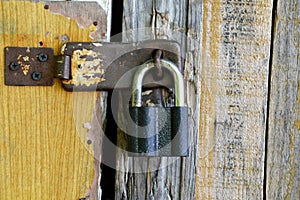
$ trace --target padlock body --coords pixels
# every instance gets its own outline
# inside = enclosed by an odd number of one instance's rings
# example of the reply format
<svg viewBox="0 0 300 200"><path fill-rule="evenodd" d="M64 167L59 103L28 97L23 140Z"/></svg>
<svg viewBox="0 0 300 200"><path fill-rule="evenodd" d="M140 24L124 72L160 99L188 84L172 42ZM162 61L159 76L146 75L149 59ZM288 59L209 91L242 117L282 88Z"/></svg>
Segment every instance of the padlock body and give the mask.
<svg viewBox="0 0 300 200"><path fill-rule="evenodd" d="M127 126L127 149L130 155L135 156L188 156L188 111L187 107L130 107L129 112L131 117L128 121Z"/></svg>

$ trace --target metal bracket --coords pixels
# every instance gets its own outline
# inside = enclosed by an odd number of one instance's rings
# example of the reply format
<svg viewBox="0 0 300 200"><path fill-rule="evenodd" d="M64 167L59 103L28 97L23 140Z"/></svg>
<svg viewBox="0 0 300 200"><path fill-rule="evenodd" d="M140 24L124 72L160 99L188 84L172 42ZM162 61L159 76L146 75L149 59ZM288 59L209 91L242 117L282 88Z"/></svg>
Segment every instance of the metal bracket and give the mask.
<svg viewBox="0 0 300 200"><path fill-rule="evenodd" d="M54 68L55 64L54 55L53 49L49 48L37 48L15 47L5 47L5 85L22 86L52 86L54 83Z"/></svg>
<svg viewBox="0 0 300 200"><path fill-rule="evenodd" d="M55 65L53 50L48 48L39 48L7 47L5 49L5 85L53 85L53 78L56 77L62 79L62 84L65 89L69 91L91 91L100 90L127 89L131 88L132 78L136 67L152 59L157 62L156 55L153 54L157 49L162 51L161 57L172 62L179 67L179 69L182 73L180 53L180 48L178 43L172 41L162 40L155 40L136 43L86 43L74 42L66 43L63 49L63 54ZM173 84L172 76L162 70L163 78L156 77L154 69L152 75L149 73L145 78L145 82L152 83L145 86L148 87L157 87L161 85L168 86ZM116 84L122 77L122 84ZM46 55L47 59L43 60L42 55Z"/></svg>

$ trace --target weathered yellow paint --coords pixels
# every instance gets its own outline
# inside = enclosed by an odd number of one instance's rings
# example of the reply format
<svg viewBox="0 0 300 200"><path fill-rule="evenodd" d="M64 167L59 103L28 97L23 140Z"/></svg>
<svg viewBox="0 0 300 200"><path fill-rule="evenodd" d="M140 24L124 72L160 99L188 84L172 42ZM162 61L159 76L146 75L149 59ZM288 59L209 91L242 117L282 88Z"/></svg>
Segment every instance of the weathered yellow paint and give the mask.
<svg viewBox="0 0 300 200"><path fill-rule="evenodd" d="M203 6L202 53L200 114L197 161L196 199L262 199L263 160L265 125L265 116L267 87L268 57L270 43L271 17L272 2L259 0L254 2L242 1L203 0ZM267 61L262 64L261 60Z"/></svg>
<svg viewBox="0 0 300 200"><path fill-rule="evenodd" d="M300 130L300 121L295 121L294 124L296 129Z"/></svg>
<svg viewBox="0 0 300 200"><path fill-rule="evenodd" d="M99 83L105 81L105 78L99 77L93 77L96 75L103 75L105 72L105 70L101 68L104 65L102 64L103 60L99 57L101 55L100 54L92 50L83 49L81 50L77 50L73 52L71 64L72 62L72 75L73 79L69 82L63 82L68 84L72 83L76 85L76 86L83 85L90 86L90 85ZM93 60L87 60L85 56L89 56L93 58ZM78 69L78 66L81 66L81 69ZM89 78L85 77L89 74ZM96 69L93 67L98 67Z"/></svg>
<svg viewBox="0 0 300 200"><path fill-rule="evenodd" d="M74 94L64 91L57 80L53 87L10 87L4 85L4 55L3 51L5 46L23 46L38 47L41 40L44 47L54 48L55 55L59 53L62 43L60 39L62 35L68 35L71 41L92 41L89 36L94 28L79 28L75 20L54 14L44 8L44 3L37 3L22 1L0 1L0 45L2 52L0 56L0 164L0 199L77 199L85 197L92 183L94 174L94 160L91 147L87 148L85 140L87 131L83 126L84 122L91 121L96 97L95 93L82 93ZM80 109L76 108L74 113L73 101L75 106L80 105Z"/></svg>
<svg viewBox="0 0 300 200"><path fill-rule="evenodd" d="M211 176L213 168L211 167L207 167L207 170L201 170L202 167L210 165L213 159L213 155L212 151L214 143L213 141L214 129L214 121L216 110L216 85L218 70L217 66L219 66L218 61L218 45L220 38L219 28L220 20L220 16L211 14L220 12L220 4L210 0L207 1L205 1L203 9L203 15L205 19L209 19L203 21L203 27L212 30L208 33L203 31L203 49L202 72L203 76L201 84L202 89L201 94L201 108L206 108L200 114L199 141L201 144L199 150L199 154L198 163L202 163L202 165L198 165L198 169L201 175L196 177L196 199L200 199L204 197L207 199L212 199L210 192L205 191L204 195L199 193L200 191L204 192L204 185L212 187L213 182L207 181L212 178ZM199 177L207 177L208 180L202 179ZM210 57L206 56L210 54Z"/></svg>

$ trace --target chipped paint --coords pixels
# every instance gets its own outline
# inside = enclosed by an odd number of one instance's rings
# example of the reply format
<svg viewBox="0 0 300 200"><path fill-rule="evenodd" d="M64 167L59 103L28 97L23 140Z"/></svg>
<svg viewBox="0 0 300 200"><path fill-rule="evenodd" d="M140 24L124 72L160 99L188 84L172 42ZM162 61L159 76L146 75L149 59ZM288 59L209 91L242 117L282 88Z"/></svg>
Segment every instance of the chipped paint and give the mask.
<svg viewBox="0 0 300 200"><path fill-rule="evenodd" d="M29 62L29 58L30 59L28 56L24 56L20 54L17 59L18 60L18 64L20 65L24 75L26 76L27 75L30 68L30 65L29 64L25 64L20 60L23 60L25 62ZM27 48L26 52L30 52L29 48L28 50Z"/></svg>
<svg viewBox="0 0 300 200"><path fill-rule="evenodd" d="M93 43L94 46L98 47L103 46L101 43Z"/></svg>
<svg viewBox="0 0 300 200"><path fill-rule="evenodd" d="M142 91L142 96L146 95L150 95L153 91L154 90L148 90L143 92Z"/></svg>
<svg viewBox="0 0 300 200"><path fill-rule="evenodd" d="M152 101L151 103L151 99L149 99L145 102L146 106L151 107L152 106L156 106Z"/></svg>
<svg viewBox="0 0 300 200"><path fill-rule="evenodd" d="M108 39L108 35L106 34L107 30L107 10L104 10L102 6L95 2L57 2L51 1L53 2L45 2L49 7L48 11L54 14L64 16L70 20L74 20L80 28L88 29L90 33L89 36L93 41L104 41ZM70 37L71 41L73 39ZM89 13L93 13L92 15ZM77 14L80 13L80 15Z"/></svg>
<svg viewBox="0 0 300 200"><path fill-rule="evenodd" d="M89 37L94 40L97 35L97 26L96 26L92 24L89 28L90 32L90 33Z"/></svg>
<svg viewBox="0 0 300 200"><path fill-rule="evenodd" d="M300 130L300 121L295 121L294 124L295 128L299 130Z"/></svg>
<svg viewBox="0 0 300 200"><path fill-rule="evenodd" d="M75 86L79 86L83 85L88 86L101 82L105 81L104 75L106 71L102 68L103 66L102 62L104 61L100 58L100 53L92 50L82 49L83 50L78 50L74 51L72 58L72 78L73 76L72 82Z"/></svg>
<svg viewBox="0 0 300 200"><path fill-rule="evenodd" d="M26 76L27 75L30 68L30 65L24 64L23 63L22 68L23 74Z"/></svg>
<svg viewBox="0 0 300 200"><path fill-rule="evenodd" d="M28 56L24 56L23 59L25 62L28 61L29 61L29 57Z"/></svg>

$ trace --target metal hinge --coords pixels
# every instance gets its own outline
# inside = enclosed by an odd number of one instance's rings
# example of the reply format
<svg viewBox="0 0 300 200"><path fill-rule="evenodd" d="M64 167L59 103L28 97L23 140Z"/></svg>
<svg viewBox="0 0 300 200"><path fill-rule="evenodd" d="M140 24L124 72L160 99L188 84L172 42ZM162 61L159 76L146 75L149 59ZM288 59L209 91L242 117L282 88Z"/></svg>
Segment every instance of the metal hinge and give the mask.
<svg viewBox="0 0 300 200"><path fill-rule="evenodd" d="M131 87L135 67L150 61L157 64L157 70L153 70L153 73L145 76L145 82L150 83L145 87L155 87L161 85L166 86L172 82L172 77L159 68L159 59L162 58L170 61L177 65L182 73L180 53L180 48L177 42L162 40L155 40L136 43L86 43L74 42L66 43L62 49L62 55L58 56L54 56L53 49L49 48L10 47L5 47L5 84L17 86L50 86L54 84L54 78L60 78L64 88L69 91L87 91L102 90L123 89Z"/></svg>

